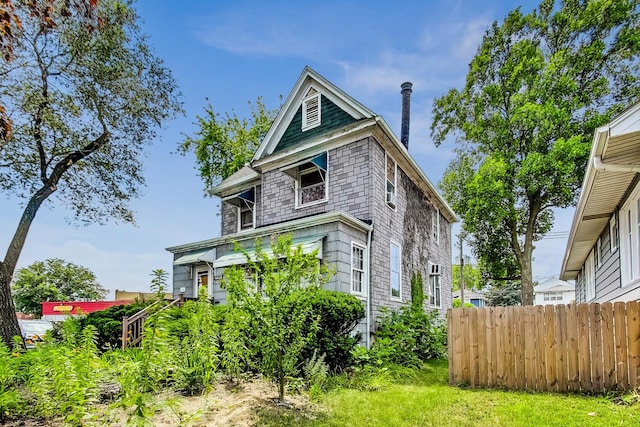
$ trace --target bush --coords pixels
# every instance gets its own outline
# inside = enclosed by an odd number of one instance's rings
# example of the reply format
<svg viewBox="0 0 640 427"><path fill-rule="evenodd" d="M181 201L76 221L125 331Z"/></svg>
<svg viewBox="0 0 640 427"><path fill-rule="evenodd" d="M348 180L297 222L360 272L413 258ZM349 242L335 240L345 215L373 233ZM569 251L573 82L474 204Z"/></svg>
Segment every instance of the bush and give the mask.
<svg viewBox="0 0 640 427"><path fill-rule="evenodd" d="M376 333L376 338L372 348L372 357L380 360L384 364L395 364L405 366L418 366L426 360L442 357L446 354L446 325L438 316L438 311L434 310L427 312L406 306L396 311L385 310L380 318Z"/></svg>
<svg viewBox="0 0 640 427"><path fill-rule="evenodd" d="M97 347L102 350L106 350L121 347L122 329L122 318L125 316L131 316L148 306L151 302L144 302L140 303L134 303L126 305L113 306L104 310L90 313L79 320L81 330L90 325L96 328L97 333L96 338Z"/></svg>
<svg viewBox="0 0 640 427"><path fill-rule="evenodd" d="M365 316L364 307L362 302L354 296L341 292L326 290L318 290L308 294L311 304L311 316L319 317L318 329L315 339L304 348L301 355L301 361L307 361L312 359L314 353L320 356L324 355L324 361L332 372L337 372L352 365L354 361L352 354L353 350L361 339L361 333L353 334L355 328Z"/></svg>

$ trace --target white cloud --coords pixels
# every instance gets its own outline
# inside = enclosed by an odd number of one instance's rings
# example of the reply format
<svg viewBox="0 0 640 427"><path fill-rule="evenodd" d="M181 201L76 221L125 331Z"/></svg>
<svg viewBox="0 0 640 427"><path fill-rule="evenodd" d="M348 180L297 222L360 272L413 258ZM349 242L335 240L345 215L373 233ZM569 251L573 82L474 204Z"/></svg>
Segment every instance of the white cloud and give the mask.
<svg viewBox="0 0 640 427"><path fill-rule="evenodd" d="M494 21L485 17L480 17L454 27L454 32L452 33L457 35L457 42L451 43L452 52L456 58L461 59L471 58L475 54L480 43L486 31L492 23Z"/></svg>

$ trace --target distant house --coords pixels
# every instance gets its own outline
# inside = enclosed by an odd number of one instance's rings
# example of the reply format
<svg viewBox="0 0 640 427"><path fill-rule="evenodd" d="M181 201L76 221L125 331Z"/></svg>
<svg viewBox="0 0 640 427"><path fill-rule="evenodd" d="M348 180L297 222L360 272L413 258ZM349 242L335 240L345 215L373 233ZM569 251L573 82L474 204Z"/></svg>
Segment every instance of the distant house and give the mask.
<svg viewBox="0 0 640 427"><path fill-rule="evenodd" d="M628 301L640 299L640 103L637 104L608 124L596 129L591 152L578 204L575 213L562 266L560 278L564 280L576 280L576 302Z"/></svg>
<svg viewBox="0 0 640 427"><path fill-rule="evenodd" d="M402 84L402 134L399 140L383 119L311 69L306 66L251 162L209 191L221 199L221 237L166 248L173 254L173 294L194 297L201 286L217 304L226 302L226 291L219 286L225 266L246 264L246 257L234 248L234 241L253 254L256 238L261 238L266 248L274 235L291 233L294 243L309 253L316 249L319 261L330 265L336 270L327 288L353 294L363 302L367 318L360 330L373 332L375 319L382 307L397 308L411 300L410 281L413 274L420 272L425 279L426 307L444 310L451 306L451 223L457 221L456 216L410 155L408 149L410 83Z"/></svg>
<svg viewBox="0 0 640 427"><path fill-rule="evenodd" d="M567 304L575 302L575 289L574 285L562 280L555 278L550 278L539 284L534 287L534 305L550 305Z"/></svg>
<svg viewBox="0 0 640 427"><path fill-rule="evenodd" d="M486 298L483 293L470 290L471 289L465 289L464 294L464 302L471 304L476 307L483 307L487 306L487 302ZM460 290L458 290L453 292L453 299L455 300L461 298L461 294Z"/></svg>

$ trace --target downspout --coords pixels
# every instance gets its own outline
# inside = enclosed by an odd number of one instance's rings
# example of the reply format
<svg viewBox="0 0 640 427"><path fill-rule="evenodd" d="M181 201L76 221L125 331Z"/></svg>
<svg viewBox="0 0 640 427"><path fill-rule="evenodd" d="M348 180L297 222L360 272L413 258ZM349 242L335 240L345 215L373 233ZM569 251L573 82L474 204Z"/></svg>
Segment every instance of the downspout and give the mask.
<svg viewBox="0 0 640 427"><path fill-rule="evenodd" d="M371 295L372 295L370 283L371 283L371 244L373 228L373 223L367 233L367 248L368 254L366 274L365 277L367 293L366 323L366 348L367 350L371 348Z"/></svg>
<svg viewBox="0 0 640 427"><path fill-rule="evenodd" d="M618 172L631 172L640 173L640 165L621 164L603 163L601 156L595 156L593 159L593 163L594 169L601 171Z"/></svg>

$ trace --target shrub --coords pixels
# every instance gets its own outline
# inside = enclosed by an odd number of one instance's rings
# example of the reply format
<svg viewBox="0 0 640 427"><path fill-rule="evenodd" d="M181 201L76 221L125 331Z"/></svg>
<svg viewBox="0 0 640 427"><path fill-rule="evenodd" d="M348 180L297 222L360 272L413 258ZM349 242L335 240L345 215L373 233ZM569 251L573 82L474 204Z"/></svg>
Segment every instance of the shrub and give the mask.
<svg viewBox="0 0 640 427"><path fill-rule="evenodd" d="M97 347L102 350L106 350L116 348L120 348L121 344L122 330L122 318L125 316L131 316L148 306L151 302L143 302L124 305L114 306L104 310L91 313L80 319L80 328L83 329L90 325L96 328L97 333L96 340Z"/></svg>
<svg viewBox="0 0 640 427"><path fill-rule="evenodd" d="M354 329L364 317L364 307L362 302L353 295L335 291L325 290L319 290L307 294L311 305L311 316L319 319L318 330L314 339L306 345L301 354L301 362L311 360L315 352L319 356L324 355L324 361L332 372L337 372L352 365L354 361L352 354L353 350L361 339L361 333L353 334Z"/></svg>
<svg viewBox="0 0 640 427"><path fill-rule="evenodd" d="M376 339L372 348L373 354L385 364L396 364L406 366L418 366L425 360L442 357L446 354L446 327L443 321L439 318L437 309L427 312L406 306L396 311L385 310L380 318L376 333Z"/></svg>

